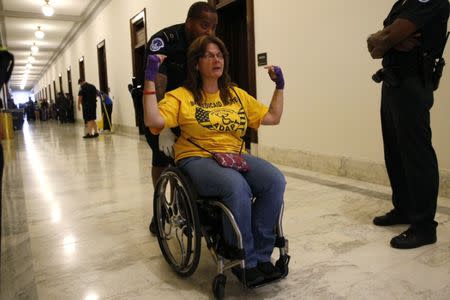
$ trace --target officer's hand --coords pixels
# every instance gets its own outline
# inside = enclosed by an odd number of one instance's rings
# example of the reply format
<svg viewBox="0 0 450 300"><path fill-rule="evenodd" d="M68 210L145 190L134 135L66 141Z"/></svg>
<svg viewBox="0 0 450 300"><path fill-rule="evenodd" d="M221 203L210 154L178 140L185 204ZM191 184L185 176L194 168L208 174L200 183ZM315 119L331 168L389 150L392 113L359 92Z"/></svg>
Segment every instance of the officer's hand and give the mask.
<svg viewBox="0 0 450 300"><path fill-rule="evenodd" d="M369 53L371 53L373 51L374 47L374 46L371 41L371 39L372 35L368 37L367 40L367 45Z"/></svg>
<svg viewBox="0 0 450 300"><path fill-rule="evenodd" d="M150 81L154 81L158 72L159 66L163 61L166 57L165 55L155 54L150 54L147 58L147 62L145 70L145 80Z"/></svg>
<svg viewBox="0 0 450 300"><path fill-rule="evenodd" d="M177 138L170 129L166 128L160 132L159 137L159 150L163 152L166 156L171 157L173 158L174 156L173 146Z"/></svg>
<svg viewBox="0 0 450 300"><path fill-rule="evenodd" d="M373 59L379 59L384 57L385 52L389 49L385 49L382 42L380 42L384 39L382 38L387 34L382 30L370 35L367 40L368 50L370 54Z"/></svg>
<svg viewBox="0 0 450 300"><path fill-rule="evenodd" d="M285 84L284 79L284 77L281 68L277 66L267 66L264 68L268 70L268 73L272 81L274 81L276 84L276 89L280 89L280 90L284 89Z"/></svg>

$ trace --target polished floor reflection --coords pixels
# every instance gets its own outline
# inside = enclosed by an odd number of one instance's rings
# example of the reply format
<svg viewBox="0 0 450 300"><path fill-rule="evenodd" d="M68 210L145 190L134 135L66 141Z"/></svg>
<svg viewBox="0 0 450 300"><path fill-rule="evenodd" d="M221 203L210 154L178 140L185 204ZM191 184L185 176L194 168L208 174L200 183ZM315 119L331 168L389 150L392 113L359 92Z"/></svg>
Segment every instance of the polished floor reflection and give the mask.
<svg viewBox="0 0 450 300"><path fill-rule="evenodd" d="M177 278L161 256L157 240L148 234L148 224L151 207L152 190L150 172L150 152L144 140L133 137L118 135L102 135L98 139L82 140L82 127L49 123L25 124L23 131L16 132L15 140L3 142L6 163L3 181L1 271L0 299L81 299L85 300L106 299L211 299L211 281L215 272L215 266L209 253L204 250L199 268L192 277L185 279ZM389 209L389 190L385 187L285 167L281 167L288 181L285 203L284 230L290 242L291 265L288 278L275 284L255 290L244 290L232 275L228 274L226 297L232 299L450 299L450 199L440 198L437 219L439 223L437 244L412 250L396 250L387 246L390 238L404 230L405 226L378 228L371 224L372 217Z"/></svg>

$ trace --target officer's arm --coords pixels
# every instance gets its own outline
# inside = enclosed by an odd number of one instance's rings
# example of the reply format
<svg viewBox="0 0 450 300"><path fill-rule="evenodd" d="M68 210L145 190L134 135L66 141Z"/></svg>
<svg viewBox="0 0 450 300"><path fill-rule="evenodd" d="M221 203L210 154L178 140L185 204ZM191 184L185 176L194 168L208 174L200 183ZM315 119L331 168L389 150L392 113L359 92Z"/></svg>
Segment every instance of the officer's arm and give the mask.
<svg viewBox="0 0 450 300"><path fill-rule="evenodd" d="M370 35L367 41L369 51L371 55L374 59L382 58L386 52L400 43L409 38L417 31L417 26L409 20L405 19L396 19L392 24L386 27L382 30L374 34Z"/></svg>
<svg viewBox="0 0 450 300"><path fill-rule="evenodd" d="M157 73L155 80L156 96L158 101L159 101L164 98L164 95L166 91L167 85L167 77L166 75L161 73Z"/></svg>

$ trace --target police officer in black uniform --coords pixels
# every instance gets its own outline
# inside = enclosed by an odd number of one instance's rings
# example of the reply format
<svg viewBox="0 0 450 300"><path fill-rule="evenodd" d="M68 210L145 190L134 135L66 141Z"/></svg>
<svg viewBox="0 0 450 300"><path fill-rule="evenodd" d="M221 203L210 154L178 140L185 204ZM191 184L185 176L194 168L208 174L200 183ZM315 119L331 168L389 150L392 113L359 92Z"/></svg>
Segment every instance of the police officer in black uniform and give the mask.
<svg viewBox="0 0 450 300"><path fill-rule="evenodd" d="M408 230L393 238L390 243L393 248L406 249L418 247L436 242L436 231L437 223L434 219L436 210L439 182L438 163L431 139L430 112L434 100L433 93L436 78L433 73L436 61L442 54L446 39L447 23L449 16L449 0L398 0L384 22L384 29L369 36L367 42L369 51L373 59L382 58L383 68L374 75L374 81L382 81L381 118L386 166L392 189L393 210L382 216L374 217L374 225L385 226L400 224L410 224Z"/></svg>
<svg viewBox="0 0 450 300"><path fill-rule="evenodd" d="M167 56L160 68L155 81L157 98L160 101L164 96L165 92L178 88L183 84L186 78L186 54L190 43L198 37L204 35L214 35L218 20L216 9L205 2L196 2L190 6L185 23L174 25L166 28L158 32L151 37L146 47L145 61L150 54L162 54ZM152 179L154 186L163 170L169 165L170 159L167 155L172 151L171 146L165 146L164 153L160 149L159 140L163 137L172 141L172 145L176 135L179 135L179 130L174 130L174 134L168 129L163 130L159 135L153 135L146 126L144 133L147 141L152 150ZM149 228L150 232L156 234L156 226L152 218ZM143 87L144 78L142 78L141 84ZM146 60L143 67L145 68Z"/></svg>

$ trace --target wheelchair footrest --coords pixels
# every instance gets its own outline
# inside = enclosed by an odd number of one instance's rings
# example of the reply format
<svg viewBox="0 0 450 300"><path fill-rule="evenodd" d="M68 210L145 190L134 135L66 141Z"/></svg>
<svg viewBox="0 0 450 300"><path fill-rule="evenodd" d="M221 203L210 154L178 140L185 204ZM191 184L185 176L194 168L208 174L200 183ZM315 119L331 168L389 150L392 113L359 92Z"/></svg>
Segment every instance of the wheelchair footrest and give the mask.
<svg viewBox="0 0 450 300"><path fill-rule="evenodd" d="M290 261L290 256L287 254L284 255L280 256L280 258L276 261L275 266L279 271L281 274L281 278L287 277L289 270L288 266Z"/></svg>
<svg viewBox="0 0 450 300"><path fill-rule="evenodd" d="M278 276L280 277L270 278L272 279L267 279L263 281L253 285L248 285L247 283L246 287L250 289L253 289L262 287L272 283L277 282L284 278L283 276Z"/></svg>

